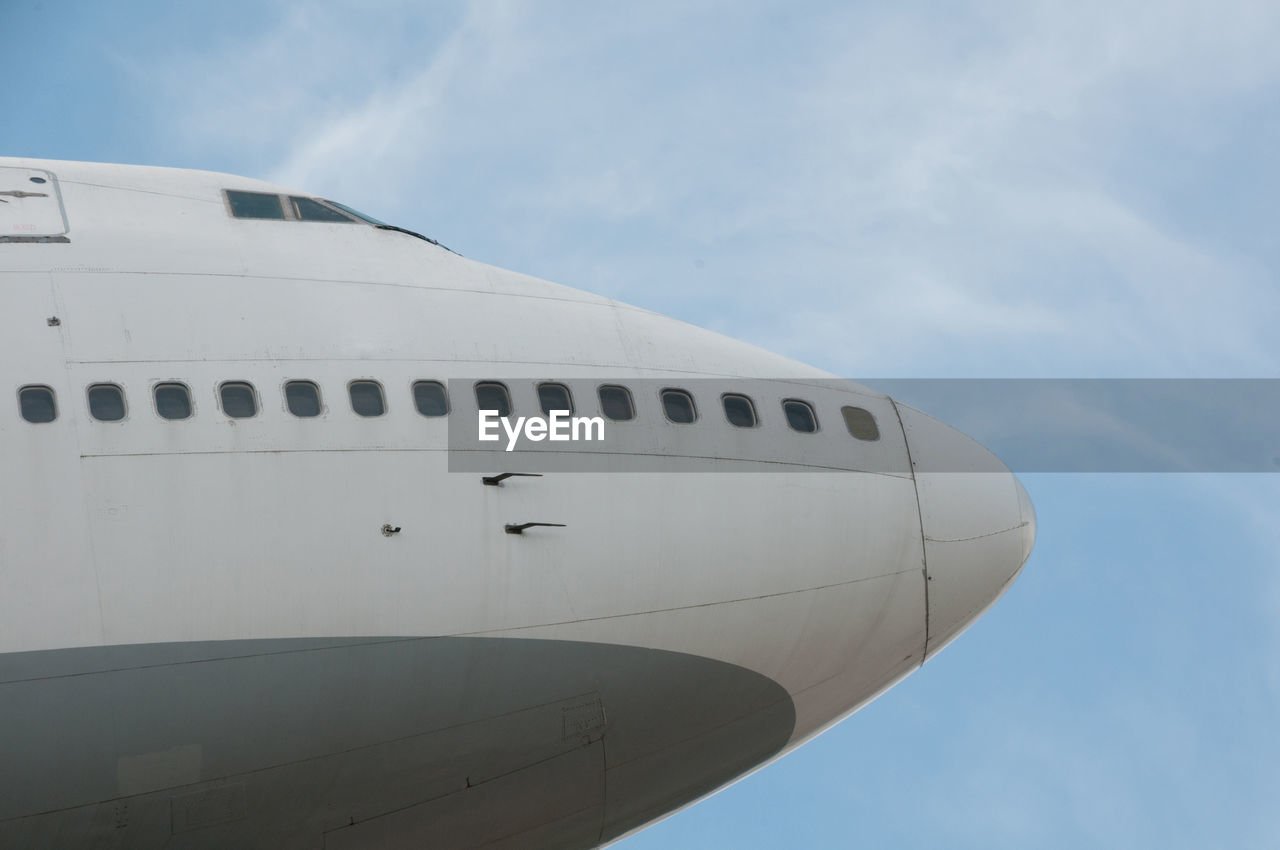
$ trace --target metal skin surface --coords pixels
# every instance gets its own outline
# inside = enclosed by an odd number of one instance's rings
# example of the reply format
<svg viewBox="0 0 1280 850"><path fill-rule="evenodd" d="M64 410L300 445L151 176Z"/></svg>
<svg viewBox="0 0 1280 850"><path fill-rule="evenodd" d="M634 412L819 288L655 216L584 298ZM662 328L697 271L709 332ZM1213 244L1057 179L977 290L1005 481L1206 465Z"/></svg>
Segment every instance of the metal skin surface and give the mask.
<svg viewBox="0 0 1280 850"><path fill-rule="evenodd" d="M0 158L0 191L47 187L42 197L7 195L0 217L0 495L0 845L87 848L595 847L626 835L800 745L915 670L991 605L1022 568L1034 539L1034 515L1021 485L996 458L961 434L880 394L733 340L600 297L467 260L412 236L361 224L233 219L223 190L289 192L245 177L166 169ZM458 381L505 380L517 411L537 411L536 381L564 381L588 409L597 384L652 380L725 387L763 377L777 382L776 396L756 398L762 427L736 430L710 415L680 431L665 420L656 394L638 393L625 444L640 455L700 457L700 473L551 473L484 486L478 473L449 472L447 419L419 416L410 391L415 380L452 381L451 417L474 423L477 405ZM217 400L223 380L252 383L261 409L254 418L230 419ZM194 415L174 422L156 414L152 388L169 381L190 387ZM122 387L128 408L120 422L90 418L86 391L100 382ZM315 419L289 415L282 386L295 378L319 385L325 407ZM34 384L56 392L58 418L35 424L19 416L18 391ZM824 426L815 435L789 431L778 412L785 397L811 399ZM356 416L345 388L364 378L385 388L386 416ZM870 410L881 439L855 441L838 420L841 403ZM508 535L507 523L563 522Z"/></svg>
<svg viewBox="0 0 1280 850"><path fill-rule="evenodd" d="M468 844L508 842L509 847L590 847L713 789L783 748L793 731L794 713L787 691L757 672L690 655L607 644L512 638L438 638L242 641L79 648L0 656L5 695L0 710L9 759L27 768L5 772L0 790L0 846L203 847L346 847L453 846L464 828ZM266 817L249 816L266 805Z"/></svg>

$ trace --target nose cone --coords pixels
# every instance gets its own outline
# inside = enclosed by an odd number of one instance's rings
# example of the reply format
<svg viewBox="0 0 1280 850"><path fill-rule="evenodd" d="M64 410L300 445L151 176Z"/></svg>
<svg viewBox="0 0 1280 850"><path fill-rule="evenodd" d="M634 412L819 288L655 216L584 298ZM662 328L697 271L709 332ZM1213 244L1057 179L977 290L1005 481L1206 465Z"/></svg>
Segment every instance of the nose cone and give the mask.
<svg viewBox="0 0 1280 850"><path fill-rule="evenodd" d="M909 448L919 501L925 561L927 605L927 658L955 638L998 598L1018 574L1030 554L1035 539L1036 521L1033 505L1022 484L996 456L966 435L916 410L898 404Z"/></svg>
<svg viewBox="0 0 1280 850"><path fill-rule="evenodd" d="M1020 522L1022 530L1022 565L1024 565L1034 547L1037 528L1037 520L1035 510L1030 498L1022 482L1014 475L1014 481L1018 495Z"/></svg>

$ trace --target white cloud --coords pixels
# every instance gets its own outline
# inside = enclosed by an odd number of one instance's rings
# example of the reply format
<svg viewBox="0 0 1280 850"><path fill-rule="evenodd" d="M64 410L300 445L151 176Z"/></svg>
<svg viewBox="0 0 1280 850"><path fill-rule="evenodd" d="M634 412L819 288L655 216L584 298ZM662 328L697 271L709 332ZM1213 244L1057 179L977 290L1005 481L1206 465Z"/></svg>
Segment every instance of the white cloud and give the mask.
<svg viewBox="0 0 1280 850"><path fill-rule="evenodd" d="M388 3L368 17L341 5L284 4L277 25L252 43L224 42L187 65L177 123L188 134L249 148L281 182L334 195L524 270L627 298L764 343L848 374L1270 374L1280 360L1264 318L1280 309L1267 260L1219 238L1195 208L1160 200L1187 175L1150 167L1152 157L1167 157L1170 169L1191 169L1206 187L1205 209L1225 208L1213 191L1215 169L1229 170L1248 105L1273 100L1280 71L1280 9L1242 0L1210 7L1186 0L1152 8L1145 3L980 3L928 13L890 5L790 8L709 3L622 10L567 4L472 3L425 15L409 4ZM215 81L203 90L188 84L201 76Z"/></svg>
<svg viewBox="0 0 1280 850"><path fill-rule="evenodd" d="M256 31L211 34L208 48L177 60L155 105L157 122L197 168L207 155L230 168L324 193L442 239L465 253L640 303L851 375L1274 375L1280 363L1272 322L1280 313L1274 228L1275 147L1280 138L1280 7L1268 2L978 2L921 9L901 4L788 4L362 3L277 3ZM1102 738L1072 737L1070 716L1011 731L967 798L983 806L939 812L978 846L1023 846L1064 817L1079 819L1098 847L1132 838L1159 807L1136 797L1132 758L1174 771L1199 762L1184 719L1169 707L1125 702ZM1234 505L1259 537L1257 566L1240 584L1280 624L1280 580L1258 580L1276 549L1274 476L1255 476L1249 489L1222 480L1220 504ZM1280 699L1280 633L1274 625L1265 642L1239 649ZM1275 836L1275 813L1260 811L1222 826L1224 835ZM1194 809L1206 791L1204 778L1178 778L1167 806ZM1223 581L1237 565L1206 565ZM1121 757L1106 748L1136 740ZM1169 579L1202 582L1204 571Z"/></svg>

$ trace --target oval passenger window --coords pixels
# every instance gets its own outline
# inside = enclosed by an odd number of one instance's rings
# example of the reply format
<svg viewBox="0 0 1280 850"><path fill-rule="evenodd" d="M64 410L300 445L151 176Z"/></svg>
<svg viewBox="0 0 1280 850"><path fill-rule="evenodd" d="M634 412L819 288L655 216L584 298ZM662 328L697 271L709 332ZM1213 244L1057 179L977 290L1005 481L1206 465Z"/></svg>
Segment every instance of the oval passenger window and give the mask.
<svg viewBox="0 0 1280 850"><path fill-rule="evenodd" d="M635 414L630 392L627 388L616 385L606 385L599 388L598 395L602 411L607 418L614 421L628 421L634 418Z"/></svg>
<svg viewBox="0 0 1280 850"><path fill-rule="evenodd" d="M112 422L122 420L125 415L125 404L122 390L119 386L112 384L100 384L91 386L88 390L88 399L90 414L96 421Z"/></svg>
<svg viewBox="0 0 1280 850"><path fill-rule="evenodd" d="M285 386L286 403L289 411L296 417L307 418L319 416L321 409L320 393L317 385L309 381L290 381Z"/></svg>
<svg viewBox="0 0 1280 850"><path fill-rule="evenodd" d="M42 386L31 386L20 389L19 393L20 411L23 418L27 422L39 424L51 422L56 419L57 413L54 393L51 388Z"/></svg>
<svg viewBox="0 0 1280 850"><path fill-rule="evenodd" d="M696 410L693 398L687 391L679 389L667 389L662 391L661 396L665 415L670 422L681 424L686 424L694 422L696 418Z"/></svg>
<svg viewBox="0 0 1280 850"><path fill-rule="evenodd" d="M223 411L230 418L251 418L257 414L257 404L256 395L251 384L244 382L226 382L221 385L219 393Z"/></svg>
<svg viewBox="0 0 1280 850"><path fill-rule="evenodd" d="M543 413L550 416L553 411L564 411L571 415L574 411L572 400L569 390L566 385L555 383L543 383L538 386L539 403Z"/></svg>
<svg viewBox="0 0 1280 850"><path fill-rule="evenodd" d="M192 414L192 406L189 391L185 385L178 383L167 383L157 385L154 390L154 400L157 413L166 420L183 420L189 418Z"/></svg>
<svg viewBox="0 0 1280 850"><path fill-rule="evenodd" d="M421 415L428 417L439 417L447 415L449 411L446 391L444 385L437 381L418 381L413 386L413 393L416 408Z"/></svg>
<svg viewBox="0 0 1280 850"><path fill-rule="evenodd" d="M811 405L803 401L791 399L783 402L784 411L788 424L793 430L804 433L812 433L817 431L817 420Z"/></svg>
<svg viewBox="0 0 1280 850"><path fill-rule="evenodd" d="M509 394L506 386L498 382L480 382L475 385L475 394L478 410L488 410L497 411L497 416L501 418L510 417L512 407Z"/></svg>
<svg viewBox="0 0 1280 850"><path fill-rule="evenodd" d="M873 441L878 440L880 435L874 416L867 410L859 407L845 406L842 410L842 415L849 433L857 439L865 441Z"/></svg>
<svg viewBox="0 0 1280 850"><path fill-rule="evenodd" d="M732 426L742 428L748 428L755 427L758 421L753 403L748 396L736 394L725 394L722 399L725 416Z"/></svg>
<svg viewBox="0 0 1280 850"><path fill-rule="evenodd" d="M363 380L352 382L349 386L349 394L353 411L363 417L375 417L382 416L385 412L385 403L381 385L374 381Z"/></svg>

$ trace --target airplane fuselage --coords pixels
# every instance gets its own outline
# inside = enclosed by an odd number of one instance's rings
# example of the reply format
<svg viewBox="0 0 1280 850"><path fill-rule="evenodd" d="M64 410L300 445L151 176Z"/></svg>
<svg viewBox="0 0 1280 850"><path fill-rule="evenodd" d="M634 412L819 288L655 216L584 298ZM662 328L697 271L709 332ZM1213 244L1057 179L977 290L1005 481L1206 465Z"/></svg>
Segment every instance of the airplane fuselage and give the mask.
<svg viewBox="0 0 1280 850"><path fill-rule="evenodd" d="M999 462L965 437L883 395L739 342L598 296L484 265L412 236L356 220L305 218L304 194L241 177L165 169L0 158L0 364L5 392L0 423L0 846L175 848L597 847L637 829L799 745L912 672L994 601L1026 561L1035 526L1024 490ZM604 420L611 442L595 449L602 468L564 466L487 483L532 455L525 451L459 458L457 435L474 432L486 398L476 384L503 387L514 415L543 415L540 384L563 386L577 413ZM279 197L282 217L241 217L230 192ZM697 405L693 422L673 421L665 391L675 389ZM613 386L630 394L631 417L608 417ZM848 407L871 417L875 439L846 415ZM738 417L732 396L749 398L754 424ZM814 428L792 418L796 400L810 408Z"/></svg>

